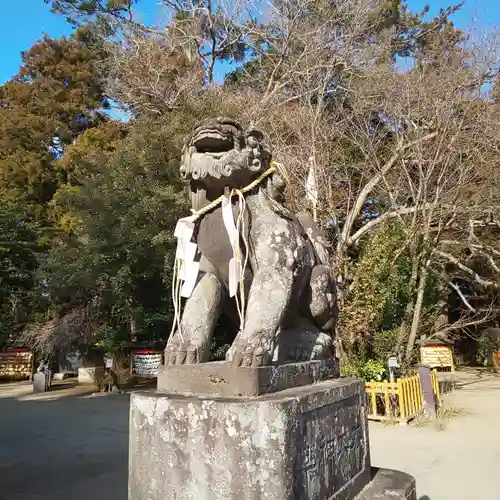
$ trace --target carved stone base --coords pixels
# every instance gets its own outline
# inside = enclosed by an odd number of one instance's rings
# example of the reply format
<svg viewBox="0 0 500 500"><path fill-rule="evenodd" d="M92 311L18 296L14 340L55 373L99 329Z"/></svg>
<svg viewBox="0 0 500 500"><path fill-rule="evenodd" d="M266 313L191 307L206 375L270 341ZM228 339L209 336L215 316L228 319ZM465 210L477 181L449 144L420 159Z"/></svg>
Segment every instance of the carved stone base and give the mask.
<svg viewBox="0 0 500 500"><path fill-rule="evenodd" d="M362 492L357 496L355 500L417 500L415 480L412 476L399 471L384 469L378 469L372 468L372 479Z"/></svg>
<svg viewBox="0 0 500 500"><path fill-rule="evenodd" d="M363 382L356 379L336 379L255 397L231 398L174 395L157 392L132 394L131 404L129 500L353 500L371 480L364 386Z"/></svg>
<svg viewBox="0 0 500 500"><path fill-rule="evenodd" d="M334 359L327 359L259 367L235 367L226 362L215 362L186 365L170 365L160 367L158 375L158 390L171 394L199 395L225 397L241 397L258 396L288 389L313 384L325 380L337 378L340 376L338 360Z"/></svg>

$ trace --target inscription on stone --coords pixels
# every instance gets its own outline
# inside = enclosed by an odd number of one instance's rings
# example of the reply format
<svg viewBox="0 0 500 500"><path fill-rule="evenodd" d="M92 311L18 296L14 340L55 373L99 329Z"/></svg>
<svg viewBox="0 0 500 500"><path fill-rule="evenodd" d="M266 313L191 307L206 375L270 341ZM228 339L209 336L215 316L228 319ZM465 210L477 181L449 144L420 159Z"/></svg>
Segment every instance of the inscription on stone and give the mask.
<svg viewBox="0 0 500 500"><path fill-rule="evenodd" d="M363 452L364 448L362 423L360 409L359 396L354 396L348 399L319 408L302 414L299 426L299 435L295 466L295 497L305 500L320 500L334 498L336 493L359 473L363 470Z"/></svg>
<svg viewBox="0 0 500 500"><path fill-rule="evenodd" d="M313 378L312 373L308 372L305 365L298 363L294 366L290 365L291 369L285 370L281 370L276 367L272 367L272 373L268 383L269 387L275 387L279 390L290 387L296 387L313 382Z"/></svg>

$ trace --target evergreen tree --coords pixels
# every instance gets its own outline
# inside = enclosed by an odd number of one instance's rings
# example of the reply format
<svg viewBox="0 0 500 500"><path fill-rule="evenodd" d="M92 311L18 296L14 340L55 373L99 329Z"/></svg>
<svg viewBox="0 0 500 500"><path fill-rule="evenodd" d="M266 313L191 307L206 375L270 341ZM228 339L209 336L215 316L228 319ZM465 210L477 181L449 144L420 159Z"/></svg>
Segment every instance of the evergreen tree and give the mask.
<svg viewBox="0 0 500 500"><path fill-rule="evenodd" d="M37 223L33 219L33 217L22 204L0 198L0 348L8 341L15 342L24 327L30 319L33 310L36 306L37 297L34 291L35 278L40 258L47 242L44 238Z"/></svg>
<svg viewBox="0 0 500 500"><path fill-rule="evenodd" d="M89 30L80 29L71 37L58 40L45 37L22 55L23 64L17 76L0 88L0 170L2 177L0 184L0 192L5 196L25 199L36 204L48 202L61 182L65 182L64 176L55 167L55 163L62 155L65 149L83 132L104 122L106 118L103 112L108 105L103 89L99 63L104 59L104 50L96 41Z"/></svg>
<svg viewBox="0 0 500 500"><path fill-rule="evenodd" d="M0 324L3 335L18 336L27 324L46 312L47 302L45 282L36 280L38 268L51 246L59 242L59 227L65 214L58 214L54 197L62 188L66 190L75 166L75 159L91 140L99 143L102 150L109 150L111 146L105 144L107 138L111 144L119 126L108 124L104 112L107 106L101 76L104 48L87 28L80 28L72 37L55 40L46 36L22 55L23 64L18 74L10 81L0 87L0 235Z"/></svg>

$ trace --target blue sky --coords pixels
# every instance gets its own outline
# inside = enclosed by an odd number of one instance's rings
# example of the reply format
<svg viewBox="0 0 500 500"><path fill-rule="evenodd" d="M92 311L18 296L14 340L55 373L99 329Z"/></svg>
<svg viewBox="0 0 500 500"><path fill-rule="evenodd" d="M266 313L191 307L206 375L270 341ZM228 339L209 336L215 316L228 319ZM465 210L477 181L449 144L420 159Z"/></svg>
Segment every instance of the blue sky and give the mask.
<svg viewBox="0 0 500 500"><path fill-rule="evenodd" d="M55 38L71 33L71 28L65 21L63 17L51 14L48 6L41 0L30 0L30 7L26 8L26 1L9 2L9 6L0 17L0 85L16 74L21 62L20 52L30 47L45 33ZM500 25L500 8L494 6L500 0L469 0L463 10L455 18L456 24L461 27L467 27L473 19L483 28L487 28L492 25ZM161 19L161 14L157 5L157 0L141 0L138 9L140 17L149 24L154 24L155 20ZM409 0L408 3L412 9L420 9L427 3L431 4L431 13L437 13L440 8L452 3L458 3L459 0L413 0Z"/></svg>

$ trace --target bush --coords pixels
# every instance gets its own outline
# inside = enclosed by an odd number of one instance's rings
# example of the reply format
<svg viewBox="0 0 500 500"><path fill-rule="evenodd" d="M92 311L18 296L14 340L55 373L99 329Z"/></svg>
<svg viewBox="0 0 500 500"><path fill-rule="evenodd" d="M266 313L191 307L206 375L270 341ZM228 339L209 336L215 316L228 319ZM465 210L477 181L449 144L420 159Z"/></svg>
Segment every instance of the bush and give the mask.
<svg viewBox="0 0 500 500"><path fill-rule="evenodd" d="M341 371L343 376L348 376L361 378L366 381L382 381L388 379L387 367L385 361L370 359L366 361L360 361L348 362L342 365L341 366Z"/></svg>
<svg viewBox="0 0 500 500"><path fill-rule="evenodd" d="M381 381L387 378L387 372L386 365L383 361L377 360L367 360L364 364L360 366L359 375L362 378L366 381Z"/></svg>
<svg viewBox="0 0 500 500"><path fill-rule="evenodd" d="M387 360L394 352L395 347L397 343L397 339L399 334L399 328L394 328L394 329L377 332L373 337L372 342L372 351L375 359L383 360Z"/></svg>

